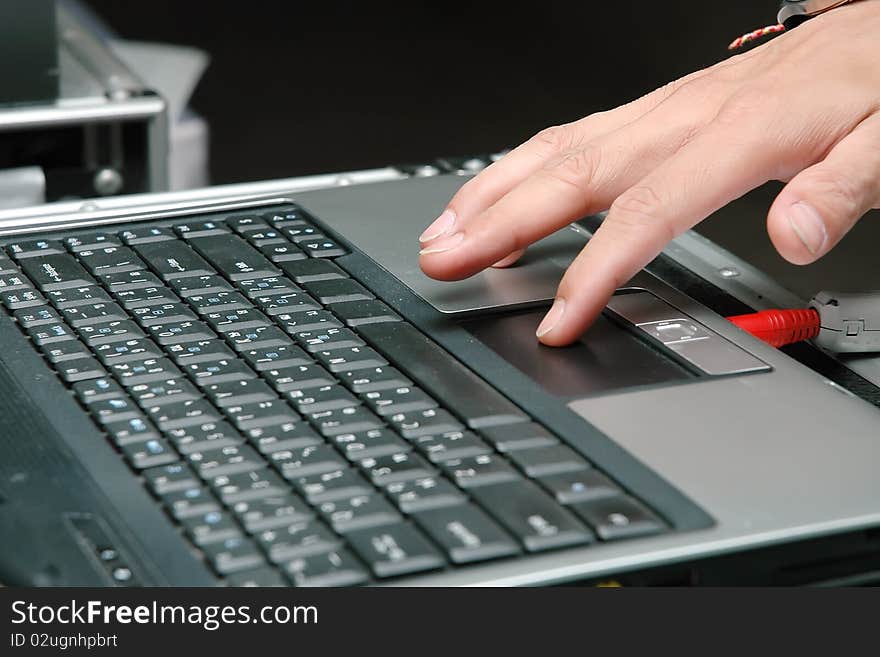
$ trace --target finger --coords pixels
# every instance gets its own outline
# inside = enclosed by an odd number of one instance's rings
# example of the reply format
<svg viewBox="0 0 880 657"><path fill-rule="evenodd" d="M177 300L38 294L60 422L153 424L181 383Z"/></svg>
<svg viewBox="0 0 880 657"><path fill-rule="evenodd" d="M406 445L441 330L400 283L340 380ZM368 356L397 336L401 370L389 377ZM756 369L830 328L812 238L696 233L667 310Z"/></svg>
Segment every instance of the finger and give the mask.
<svg viewBox="0 0 880 657"><path fill-rule="evenodd" d="M577 339L601 311L613 293L662 251L666 243L727 203L770 179L779 159L786 156L775 149L768 149L763 134L755 129L733 131L727 121L722 125L716 122L673 157L623 194L616 200L604 222L564 275L553 306L536 331L542 343L556 346L568 344Z"/></svg>
<svg viewBox="0 0 880 657"><path fill-rule="evenodd" d="M492 267L497 268L504 268L509 267L518 262L520 258L524 255L526 249L522 249L512 253L501 260L493 264Z"/></svg>
<svg viewBox="0 0 880 657"><path fill-rule="evenodd" d="M542 167L577 150L590 140L602 137L639 119L687 86L742 64L755 56L758 51L749 51L708 68L693 73L668 84L640 98L613 110L597 113L572 123L545 129L501 158L462 186L439 217L422 234L419 241L423 244L461 228Z"/></svg>
<svg viewBox="0 0 880 657"><path fill-rule="evenodd" d="M813 262L831 250L865 213L880 204L880 114L874 114L865 120L837 144L822 161L806 169L791 180L776 199L768 214L768 233L778 252L790 262L801 265Z"/></svg>
<svg viewBox="0 0 880 657"><path fill-rule="evenodd" d="M704 120L671 104L656 109L638 121L593 142L582 150L539 170L460 230L431 241L421 252L420 263L425 274L440 280L459 280L484 269L563 227L572 220L606 209L614 199L678 150L694 133Z"/></svg>

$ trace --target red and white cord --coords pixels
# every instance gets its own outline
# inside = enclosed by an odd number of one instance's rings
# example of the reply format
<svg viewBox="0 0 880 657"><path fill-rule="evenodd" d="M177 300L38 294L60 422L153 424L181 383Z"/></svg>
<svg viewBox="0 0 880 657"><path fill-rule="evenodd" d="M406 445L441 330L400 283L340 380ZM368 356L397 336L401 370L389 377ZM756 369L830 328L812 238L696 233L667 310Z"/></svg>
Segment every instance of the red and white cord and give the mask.
<svg viewBox="0 0 880 657"><path fill-rule="evenodd" d="M736 50L749 43L773 34L777 34L785 31L787 29L781 24L769 26L748 33L736 39L728 46L728 50Z"/></svg>

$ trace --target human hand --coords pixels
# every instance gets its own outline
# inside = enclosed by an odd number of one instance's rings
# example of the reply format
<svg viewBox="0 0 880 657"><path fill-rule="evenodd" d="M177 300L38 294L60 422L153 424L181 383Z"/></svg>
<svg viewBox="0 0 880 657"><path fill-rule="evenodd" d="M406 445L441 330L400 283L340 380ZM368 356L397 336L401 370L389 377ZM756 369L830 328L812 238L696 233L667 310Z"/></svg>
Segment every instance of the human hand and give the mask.
<svg viewBox="0 0 880 657"><path fill-rule="evenodd" d="M824 14L762 46L670 84L628 105L544 130L467 182L421 238L420 267L431 277L442 280L460 280L491 266L510 266L527 246L577 219L610 208L605 221L562 278L555 302L536 331L540 340L547 345L564 345L576 340L602 310L612 293L661 252L666 243L736 198L772 179L788 182L769 210L768 233L779 254L794 264L809 264L827 253L870 208L880 207L880 0L865 0Z"/></svg>

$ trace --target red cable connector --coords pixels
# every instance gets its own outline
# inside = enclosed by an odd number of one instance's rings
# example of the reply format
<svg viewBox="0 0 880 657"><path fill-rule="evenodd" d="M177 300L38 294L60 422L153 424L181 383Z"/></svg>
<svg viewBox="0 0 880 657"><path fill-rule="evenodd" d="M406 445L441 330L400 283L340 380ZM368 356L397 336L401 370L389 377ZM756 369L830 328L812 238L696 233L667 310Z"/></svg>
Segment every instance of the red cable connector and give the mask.
<svg viewBox="0 0 880 657"><path fill-rule="evenodd" d="M794 310L766 310L751 314L730 317L726 318L740 328L774 347L779 347L798 342L815 338L820 333L820 314L814 309L796 309Z"/></svg>

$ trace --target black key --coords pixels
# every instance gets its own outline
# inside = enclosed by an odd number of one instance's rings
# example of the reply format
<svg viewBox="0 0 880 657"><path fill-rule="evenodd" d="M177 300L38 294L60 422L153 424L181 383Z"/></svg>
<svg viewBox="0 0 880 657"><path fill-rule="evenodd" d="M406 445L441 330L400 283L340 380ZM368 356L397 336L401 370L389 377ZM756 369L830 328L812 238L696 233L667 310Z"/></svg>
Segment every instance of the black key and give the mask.
<svg viewBox="0 0 880 657"><path fill-rule="evenodd" d="M200 486L200 482L189 467L183 463L175 463L146 470L142 473L147 486L154 495L159 496L172 492L181 491Z"/></svg>
<svg viewBox="0 0 880 657"><path fill-rule="evenodd" d="M446 479L432 476L419 479L393 483L385 487L385 491L392 499L402 512L409 514L419 511L463 504L467 501L467 497Z"/></svg>
<svg viewBox="0 0 880 657"><path fill-rule="evenodd" d="M21 264L23 272L45 293L49 291L89 286L94 284L94 279L73 257L65 253L25 259Z"/></svg>
<svg viewBox="0 0 880 657"><path fill-rule="evenodd" d="M194 452L187 454L187 459L202 479L209 480L222 475L231 475L260 469L265 467L266 463L249 445L234 445L200 452Z"/></svg>
<svg viewBox="0 0 880 657"><path fill-rule="evenodd" d="M343 434L350 434L368 432L382 427L383 423L374 413L360 406L349 406L339 408L310 413L307 420L325 437L334 437Z"/></svg>
<svg viewBox="0 0 880 657"><path fill-rule="evenodd" d="M114 380L108 377L100 377L100 378L79 382L73 385L74 392L82 403L87 405L97 401L101 401L114 398L123 397L125 393L122 387Z"/></svg>
<svg viewBox="0 0 880 657"><path fill-rule="evenodd" d="M156 381L163 381L181 376L180 370L168 358L158 358L133 361L122 363L116 363L109 366L110 370L123 386L128 387L144 383L148 383Z"/></svg>
<svg viewBox="0 0 880 657"><path fill-rule="evenodd" d="M342 319L347 326L354 327L369 324L399 321L401 318L384 303L378 300L370 299L371 300L349 301L331 304L330 308L336 315Z"/></svg>
<svg viewBox="0 0 880 657"><path fill-rule="evenodd" d="M48 344L43 348L43 352L47 359L52 363L56 363L64 361L82 358L91 356L91 352L80 341L67 341L54 344Z"/></svg>
<svg viewBox="0 0 880 657"><path fill-rule="evenodd" d="M197 399L201 397L197 389L187 380L183 378L174 378L131 386L128 391L141 407L150 407L182 402Z"/></svg>
<svg viewBox="0 0 880 657"><path fill-rule="evenodd" d="M389 416L427 410L437 407L437 403L419 388L410 386L406 386L398 388L369 392L362 395L365 402L377 413L382 416Z"/></svg>
<svg viewBox="0 0 880 657"><path fill-rule="evenodd" d="M207 489L197 485L184 488L175 488L167 492L158 494L173 517L178 520L186 518L201 516L207 513L220 510L220 505ZM187 467L185 464L178 464Z"/></svg>
<svg viewBox="0 0 880 657"><path fill-rule="evenodd" d="M365 458L358 464L370 480L377 486L385 486L392 483L419 479L436 475L436 470L419 455L408 451L404 451L385 456Z"/></svg>
<svg viewBox="0 0 880 657"><path fill-rule="evenodd" d="M80 381L102 377L107 373L98 361L94 358L85 358L66 360L55 364L54 366L62 380L69 384Z"/></svg>
<svg viewBox="0 0 880 657"><path fill-rule="evenodd" d="M347 467L345 460L329 445L323 444L296 449L276 451L266 455L268 460L280 469L283 476L288 479L305 477L334 471Z"/></svg>
<svg viewBox="0 0 880 657"><path fill-rule="evenodd" d="M316 235L311 238L306 240L298 241L298 245L312 258L331 258L345 255L349 252L338 243L324 235Z"/></svg>
<svg viewBox="0 0 880 657"><path fill-rule="evenodd" d="M290 244L286 238L277 230L267 226L266 228L247 232L244 236L250 243L264 251L261 247L270 245L281 244ZM268 257L269 253L263 252ZM303 253L302 257L306 257Z"/></svg>
<svg viewBox="0 0 880 657"><path fill-rule="evenodd" d="M57 323L62 319L56 310L50 307L37 307L39 308L17 310L13 313L18 323L25 329L33 327Z"/></svg>
<svg viewBox="0 0 880 657"><path fill-rule="evenodd" d="M312 217L302 209L298 207L291 207L270 213L264 214L262 218L277 226L282 226L297 222L310 221Z"/></svg>
<svg viewBox="0 0 880 657"><path fill-rule="evenodd" d="M209 384L231 382L256 378L256 375L246 364L234 359L219 360L186 364L183 369L199 386L204 386Z"/></svg>
<svg viewBox="0 0 880 657"><path fill-rule="evenodd" d="M8 257L0 252L0 275L14 274L19 272L17 265Z"/></svg>
<svg viewBox="0 0 880 657"><path fill-rule="evenodd" d="M251 500L269 496L278 496L289 492L290 487L273 469L266 468L230 475L223 475L215 478L208 483L226 506L239 502Z"/></svg>
<svg viewBox="0 0 880 657"><path fill-rule="evenodd" d="M195 545L201 547L243 536L241 530L231 515L222 511L210 511L202 515L189 517L181 519L181 523L186 534Z"/></svg>
<svg viewBox="0 0 880 657"><path fill-rule="evenodd" d="M227 575L238 572L247 571L265 564L265 559L254 541L248 538L238 536L228 538L219 542L213 542L205 545L202 550L209 563L216 572L221 575Z"/></svg>
<svg viewBox="0 0 880 657"><path fill-rule="evenodd" d="M179 458L171 446L165 439L156 438L142 442L137 442L119 446L132 468L140 470L176 462Z"/></svg>
<svg viewBox="0 0 880 657"><path fill-rule="evenodd" d="M315 281L304 283L305 289L323 305L347 302L361 301L375 299L374 295L356 281L349 279L333 279L324 281Z"/></svg>
<svg viewBox="0 0 880 657"><path fill-rule="evenodd" d="M153 273L145 270L106 274L99 276L99 278L105 286L107 286L113 295L118 295L122 292L139 289L160 287L162 283Z"/></svg>
<svg viewBox="0 0 880 657"><path fill-rule="evenodd" d="M430 409L426 410L407 413L399 413L386 418L389 422L404 438L412 439L425 435L435 435L462 430L463 426L450 414L446 411L441 409Z"/></svg>
<svg viewBox="0 0 880 657"><path fill-rule="evenodd" d="M236 285L248 298L253 299L262 296L284 294L294 292L303 292L303 290L286 277L280 276L264 277L240 280L236 282Z"/></svg>
<svg viewBox="0 0 880 657"><path fill-rule="evenodd" d="M275 321L281 325L285 332L292 335L307 331L322 331L333 328L338 328L342 326L341 322L334 317L331 313L321 310L315 310L299 313L286 313L274 316Z"/></svg>
<svg viewBox="0 0 880 657"><path fill-rule="evenodd" d="M144 327L154 326L153 325L187 321L197 319L196 315L190 310L188 306L178 302L146 306L133 309L131 313L139 324Z"/></svg>
<svg viewBox="0 0 880 657"><path fill-rule="evenodd" d="M53 254L60 254L66 252L62 243L54 240L37 239L18 242L7 245L6 249L12 257L19 260Z"/></svg>
<svg viewBox="0 0 880 657"><path fill-rule="evenodd" d="M100 233L93 233L95 234L80 235L69 237L64 240L64 244L70 251L77 252L85 250L91 250L114 246L121 246L122 244L118 238L114 234Z"/></svg>
<svg viewBox="0 0 880 657"><path fill-rule="evenodd" d="M206 395L216 404L220 408L270 400L278 398L266 383L258 379L251 379L206 385L203 389Z"/></svg>
<svg viewBox="0 0 880 657"><path fill-rule="evenodd" d="M268 566L266 567L261 567L229 574L226 579L229 586L236 587L287 587L287 583L276 569Z"/></svg>
<svg viewBox="0 0 880 657"><path fill-rule="evenodd" d="M278 451L291 450L322 444L322 439L307 425L303 423L283 423L272 425L262 426L244 430L245 435L252 445L261 453L265 455Z"/></svg>
<svg viewBox="0 0 880 657"><path fill-rule="evenodd" d="M119 447L135 443L140 443L161 438L159 432L153 424L144 418L140 417L127 420L123 420L116 422L107 422L102 425L107 432L111 441Z"/></svg>
<svg viewBox="0 0 880 657"><path fill-rule="evenodd" d="M166 434L180 454L186 455L198 452L204 452L239 445L244 442L243 438L232 426L225 422L207 422L190 426L166 430Z"/></svg>
<svg viewBox="0 0 880 657"><path fill-rule="evenodd" d="M311 297L303 292L299 291L293 291L271 295L261 295L254 298L254 302L265 313L272 316L276 315L301 313L309 311L320 310L322 306Z"/></svg>
<svg viewBox="0 0 880 657"><path fill-rule="evenodd" d="M372 369L387 365L387 361L371 348L362 346L326 351L319 351L314 354L315 358L333 373L346 372L363 369Z"/></svg>
<svg viewBox="0 0 880 657"><path fill-rule="evenodd" d="M396 434L385 428L378 427L355 432L338 434L331 438L331 442L351 461L360 461L367 458L377 458L406 451L411 448L407 443L399 438Z"/></svg>
<svg viewBox="0 0 880 657"><path fill-rule="evenodd" d="M127 247L110 247L81 251L77 254L81 263L95 276L116 273L121 273L145 269L147 268L134 251Z"/></svg>
<svg viewBox="0 0 880 657"><path fill-rule="evenodd" d="M255 533L269 529L275 529L314 518L314 514L308 505L298 496L288 492L279 495L267 496L239 501L232 505L232 511L241 523L249 533Z"/></svg>
<svg viewBox="0 0 880 657"><path fill-rule="evenodd" d="M205 321L216 331L221 334L231 331L236 331L240 332L249 329L272 326L272 322L263 314L259 311L253 308L244 308L242 309L208 313L204 317Z"/></svg>
<svg viewBox="0 0 880 657"><path fill-rule="evenodd" d="M319 505L318 510L337 532L345 534L350 531L391 524L400 520L400 514L384 497L378 494L360 495L350 498L324 502Z"/></svg>
<svg viewBox="0 0 880 657"><path fill-rule="evenodd" d="M341 543L340 539L321 522L317 520L309 520L290 524L288 526L265 531L256 536L257 541L269 556L270 560L275 563L283 563L299 557L330 552L339 547Z"/></svg>
<svg viewBox="0 0 880 657"><path fill-rule="evenodd" d="M284 240L280 240L276 241L270 238L267 244L265 239L255 242L252 238L250 241L256 244L259 251L273 263L277 263L294 260L301 260L309 257L299 247Z"/></svg>
<svg viewBox="0 0 880 657"><path fill-rule="evenodd" d="M292 343L280 346L248 350L241 352L241 356L252 367L258 371L263 371L293 366L310 364L312 360L308 354Z"/></svg>
<svg viewBox="0 0 880 657"><path fill-rule="evenodd" d="M317 237L322 235L319 229L307 221L301 220L290 220L282 223L276 221L275 226L281 230L288 238L295 242L301 242L315 239Z"/></svg>
<svg viewBox="0 0 880 657"><path fill-rule="evenodd" d="M245 216L230 217L226 219L226 226L237 233L244 235L250 232L268 229L269 227L265 220L255 215L243 215Z"/></svg>
<svg viewBox="0 0 880 657"><path fill-rule="evenodd" d="M140 255L160 277L167 281L174 279L208 276L216 273L215 269L192 249L188 244L177 240L164 242L141 244L134 247Z"/></svg>
<svg viewBox="0 0 880 657"><path fill-rule="evenodd" d="M168 228L152 226L153 227L145 227L129 229L122 232L120 236L125 243L129 246L173 240L177 239L175 233Z"/></svg>
<svg viewBox="0 0 880 657"><path fill-rule="evenodd" d="M522 483L523 479L511 465L501 457L495 454L486 454L478 456L451 460L439 464L460 488L472 488L480 486L508 482Z"/></svg>
<svg viewBox="0 0 880 657"><path fill-rule="evenodd" d="M250 308L252 304L239 293L234 291L218 291L218 292L207 294L195 294L188 297L189 304L201 315L205 315L210 313L237 310L245 308Z"/></svg>
<svg viewBox="0 0 880 657"><path fill-rule="evenodd" d="M543 476L538 478L539 482L552 493L560 504L570 504L614 496L622 493L618 486L607 477L594 469Z"/></svg>
<svg viewBox="0 0 880 657"><path fill-rule="evenodd" d="M471 490L471 495L510 532L520 541L527 551L534 552L571 546L591 542L594 535L567 510L558 504L542 490L530 481L519 481L478 487Z"/></svg>
<svg viewBox="0 0 880 657"><path fill-rule="evenodd" d="M199 276L181 277L169 278L167 281L169 286L173 288L181 297L188 298L195 295L213 294L222 291L229 291L233 289L231 285L224 279L218 275L203 275Z"/></svg>
<svg viewBox="0 0 880 657"><path fill-rule="evenodd" d="M179 322L175 322L156 324L147 327L147 330L150 334L159 344L164 346L189 342L194 342L212 339L217 336L203 322L197 321L183 321Z"/></svg>
<svg viewBox="0 0 880 657"><path fill-rule="evenodd" d="M298 422L301 418L288 404L277 398L272 400L227 407L223 410L227 416L240 431L264 426L274 426Z"/></svg>
<svg viewBox="0 0 880 657"><path fill-rule="evenodd" d="M147 287L114 292L116 299L127 309L131 311L137 309L154 306L161 306L166 304L179 302L179 298L175 294L165 287Z"/></svg>
<svg viewBox="0 0 880 657"><path fill-rule="evenodd" d="M491 518L471 503L416 512L414 516L420 525L444 550L449 559L455 563L465 563L484 560L517 554L520 550L516 543Z"/></svg>
<svg viewBox="0 0 880 657"><path fill-rule="evenodd" d="M34 343L39 347L69 341L76 340L77 336L73 333L72 329L62 322L43 326L35 327L27 331Z"/></svg>
<svg viewBox="0 0 880 657"><path fill-rule="evenodd" d="M335 383L333 376L320 366L314 365L301 365L263 371L263 375L277 391L284 392L293 390L298 391L330 385Z"/></svg>
<svg viewBox="0 0 880 657"><path fill-rule="evenodd" d="M147 338L135 338L135 339L98 345L94 350L98 358L107 366L119 363L141 360L161 358L164 354L156 344Z"/></svg>
<svg viewBox="0 0 880 657"><path fill-rule="evenodd" d="M472 433L467 431L455 431L437 435L427 435L418 437L412 440L414 444L433 464L453 459L464 458L490 453L491 449L487 444Z"/></svg>
<svg viewBox="0 0 880 657"><path fill-rule="evenodd" d="M95 325L83 326L78 329L80 335L90 347L94 349L101 345L128 341L146 337L141 329L132 320L117 320Z"/></svg>
<svg viewBox="0 0 880 657"><path fill-rule="evenodd" d="M439 568L445 564L445 560L438 550L429 542L421 532L407 522L377 528L351 532L346 537L354 550L371 569L375 576L381 578L404 575Z"/></svg>
<svg viewBox="0 0 880 657"><path fill-rule="evenodd" d="M295 586L305 587L353 586L365 582L368 578L368 574L354 557L346 550L339 550L333 552L298 558L287 564L285 568L288 575Z"/></svg>
<svg viewBox="0 0 880 657"><path fill-rule="evenodd" d="M402 322L365 325L359 328L360 334L436 398L446 407L453 409L473 429L523 421L528 419L519 409L410 325Z"/></svg>
<svg viewBox="0 0 880 657"><path fill-rule="evenodd" d="M93 285L89 286L62 289L49 292L46 295L56 308L63 309L78 306L82 304L89 304L105 302L111 302L111 298L104 289L98 286Z"/></svg>
<svg viewBox="0 0 880 657"><path fill-rule="evenodd" d="M307 259L309 260L289 261L279 263L279 266L286 275L293 279L296 283L301 284L316 281L328 280L340 278L349 278L345 272L332 262L321 260Z"/></svg>
<svg viewBox="0 0 880 657"><path fill-rule="evenodd" d="M185 239L189 239L199 237L222 235L228 234L229 231L223 223L211 221L205 221L203 222L194 222L175 225L174 229L179 235Z"/></svg>
<svg viewBox="0 0 880 657"><path fill-rule="evenodd" d="M650 511L630 497L624 495L573 504L569 507L592 527L602 540L615 540L656 534L665 531L665 524Z"/></svg>
<svg viewBox="0 0 880 657"><path fill-rule="evenodd" d="M285 333L275 326L259 326L254 328L229 330L224 334L226 341L238 352L248 351L256 349L275 347L290 344L290 339Z"/></svg>
<svg viewBox="0 0 880 657"><path fill-rule="evenodd" d="M126 319L127 315L124 310L115 303L109 302L98 302L100 303L83 304L63 309L62 312L65 318L72 326L76 327Z"/></svg>
<svg viewBox="0 0 880 657"><path fill-rule="evenodd" d="M114 397L91 402L88 409L101 425L105 423L144 417L139 408L135 405L133 401L126 397Z"/></svg>
<svg viewBox="0 0 880 657"><path fill-rule="evenodd" d="M559 443L558 439L543 427L535 423L526 422L509 425L504 425L496 427L487 427L481 430L480 434L498 450L502 452L508 452L523 449L527 449L551 446Z"/></svg>
<svg viewBox="0 0 880 657"><path fill-rule="evenodd" d="M292 390L287 393L287 397L294 405L301 414L312 414L324 411L355 407L361 404L353 395L340 385L333 384L328 386L314 387L303 390Z"/></svg>
<svg viewBox="0 0 880 657"><path fill-rule="evenodd" d="M308 353L316 353L320 351L329 351L364 345L364 341L349 329L341 328L331 328L324 330L302 331L294 334L294 337Z"/></svg>
<svg viewBox="0 0 880 657"><path fill-rule="evenodd" d="M257 278L276 275L278 271L259 251L236 235L229 234L194 239L190 240L192 246L211 262L231 280L235 281L252 278Z"/></svg>
<svg viewBox="0 0 880 657"><path fill-rule="evenodd" d="M7 309L12 311L25 308L29 308L44 305L48 303L47 299L34 289L23 289L19 290L8 290L0 293L0 301Z"/></svg>
<svg viewBox="0 0 880 657"><path fill-rule="evenodd" d="M346 371L339 374L340 380L355 393L359 394L382 390L404 387L413 384L403 374L394 368L386 366L369 369L361 369L354 371Z"/></svg>
<svg viewBox="0 0 880 657"><path fill-rule="evenodd" d="M197 425L219 420L220 416L216 409L205 400L199 399L164 405L147 407L146 411L153 421L157 423L161 429L166 430Z"/></svg>
<svg viewBox="0 0 880 657"><path fill-rule="evenodd" d="M324 502L374 493L374 489L361 474L349 468L310 476L292 479L291 482L301 495L307 499L310 504L318 504Z"/></svg>
<svg viewBox="0 0 880 657"><path fill-rule="evenodd" d="M515 463L530 477L535 478L541 476L589 469L590 464L568 447L563 445L553 445L546 447L523 450L517 450L509 453L509 458Z"/></svg>
<svg viewBox="0 0 880 657"><path fill-rule="evenodd" d="M166 349L172 359L181 367L194 363L199 363L236 358L235 353L223 342L219 340L202 340L198 341L167 345Z"/></svg>
<svg viewBox="0 0 880 657"><path fill-rule="evenodd" d="M0 277L0 292L15 290L30 289L34 287L26 277L17 273L1 276Z"/></svg>

